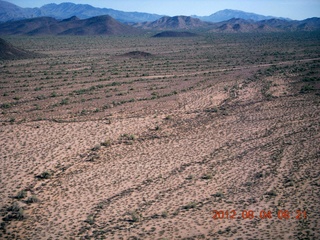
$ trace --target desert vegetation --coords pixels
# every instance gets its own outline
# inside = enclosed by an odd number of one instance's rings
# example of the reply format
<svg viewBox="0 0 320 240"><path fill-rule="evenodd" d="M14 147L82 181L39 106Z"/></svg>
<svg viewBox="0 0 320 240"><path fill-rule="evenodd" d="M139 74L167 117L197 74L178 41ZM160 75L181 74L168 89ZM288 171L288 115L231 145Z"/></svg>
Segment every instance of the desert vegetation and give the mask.
<svg viewBox="0 0 320 240"><path fill-rule="evenodd" d="M0 238L7 239L309 239L319 239L319 156L320 32L291 33L239 34L202 34L188 38L152 38L153 34L137 37L73 36L38 37L6 36L5 40L22 49L41 54L40 58L9 61L0 61L0 134L1 150L0 213ZM212 210L236 211L238 219L213 219ZM289 210L291 219L282 220L277 217L278 210ZM256 213L254 219L241 219L241 212L250 210ZM258 213L263 210L272 212L272 218L260 219ZM307 218L295 218L297 210L307 211Z"/></svg>

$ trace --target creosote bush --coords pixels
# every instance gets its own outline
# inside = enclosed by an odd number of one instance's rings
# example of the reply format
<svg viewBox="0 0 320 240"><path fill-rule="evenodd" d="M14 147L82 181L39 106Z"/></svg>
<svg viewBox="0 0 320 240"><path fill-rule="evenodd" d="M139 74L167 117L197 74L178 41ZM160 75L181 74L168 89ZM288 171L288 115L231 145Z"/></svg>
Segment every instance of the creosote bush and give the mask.
<svg viewBox="0 0 320 240"><path fill-rule="evenodd" d="M134 141L136 139L135 135L131 134L122 134L120 138L125 140L129 140Z"/></svg>
<svg viewBox="0 0 320 240"><path fill-rule="evenodd" d="M101 145L99 144L95 145L91 150L93 151L97 151L101 149Z"/></svg>
<svg viewBox="0 0 320 240"><path fill-rule="evenodd" d="M135 211L130 212L129 214L131 218L130 220L133 222L137 222L141 221L142 217L142 215Z"/></svg>
<svg viewBox="0 0 320 240"><path fill-rule="evenodd" d="M205 180L209 180L212 179L212 174L206 173L208 174L204 174L201 178Z"/></svg>
<svg viewBox="0 0 320 240"><path fill-rule="evenodd" d="M4 219L5 221L14 220L22 220L26 218L26 216L24 212L24 209L20 206L18 202L14 202L8 209L11 213L8 214Z"/></svg>
<svg viewBox="0 0 320 240"><path fill-rule="evenodd" d="M161 215L163 218L167 218L168 216L168 212L167 211L163 211L161 214Z"/></svg>
<svg viewBox="0 0 320 240"><path fill-rule="evenodd" d="M91 225L94 224L95 220L93 215L89 215L85 221L86 222Z"/></svg>
<svg viewBox="0 0 320 240"><path fill-rule="evenodd" d="M27 196L27 192L24 190L22 190L18 192L15 198L20 199L22 199L26 197Z"/></svg>
<svg viewBox="0 0 320 240"><path fill-rule="evenodd" d="M196 208L197 204L196 202L191 202L189 203L185 206L182 208L187 210L191 209Z"/></svg>
<svg viewBox="0 0 320 240"><path fill-rule="evenodd" d="M50 171L47 171L47 170L41 173L41 174L37 176L37 178L42 179L48 179L54 174Z"/></svg>
<svg viewBox="0 0 320 240"><path fill-rule="evenodd" d="M39 202L39 200L37 196L33 195L29 197L26 201L28 203L34 203Z"/></svg>
<svg viewBox="0 0 320 240"><path fill-rule="evenodd" d="M107 140L105 140L105 141L101 143L101 147L102 146L108 147L112 145L112 141L109 139Z"/></svg>

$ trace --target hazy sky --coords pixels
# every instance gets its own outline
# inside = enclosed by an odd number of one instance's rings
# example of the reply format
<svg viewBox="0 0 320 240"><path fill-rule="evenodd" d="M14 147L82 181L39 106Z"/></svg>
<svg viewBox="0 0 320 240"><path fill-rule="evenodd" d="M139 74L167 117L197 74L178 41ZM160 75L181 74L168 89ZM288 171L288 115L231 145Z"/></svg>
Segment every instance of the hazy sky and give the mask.
<svg viewBox="0 0 320 240"><path fill-rule="evenodd" d="M299 20L312 17L320 17L320 0L162 0L158 1L152 0L96 0L94 1L86 0L11 0L5 0L22 7L39 7L45 4L52 3L72 2L74 3L89 4L96 7L112 8L117 10L145 12L152 13L163 14L171 16L178 15L193 15L206 16L224 9L230 9L241 10L254 13L279 17L285 17Z"/></svg>

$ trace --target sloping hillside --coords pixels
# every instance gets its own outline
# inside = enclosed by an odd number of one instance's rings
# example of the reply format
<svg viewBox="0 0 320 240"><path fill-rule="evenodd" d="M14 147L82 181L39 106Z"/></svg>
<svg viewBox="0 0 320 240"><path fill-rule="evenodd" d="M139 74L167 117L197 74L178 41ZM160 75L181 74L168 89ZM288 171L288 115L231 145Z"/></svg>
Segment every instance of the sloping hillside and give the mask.
<svg viewBox="0 0 320 240"><path fill-rule="evenodd" d="M128 35L141 33L141 30L132 27L121 23L109 16L105 15L82 20L76 17L72 17L68 19L60 21L53 18L47 17L43 17L31 19L22 20L14 22L9 22L0 24L0 35Z"/></svg>
<svg viewBox="0 0 320 240"><path fill-rule="evenodd" d="M18 59L33 58L43 56L40 54L34 53L27 51L24 50L14 46L6 41L0 38L0 60L13 60Z"/></svg>
<svg viewBox="0 0 320 240"><path fill-rule="evenodd" d="M153 37L157 38L162 37L193 37L198 36L197 34L189 32L185 32L171 31L166 31L159 33L153 36Z"/></svg>
<svg viewBox="0 0 320 240"><path fill-rule="evenodd" d="M210 32L233 33L239 33L262 32L284 32L307 31L316 31L320 30L320 18L314 18L308 19L301 21L291 21L276 19L270 19L256 22L256 21L240 19L238 18L234 18L227 21L216 23L211 26Z"/></svg>

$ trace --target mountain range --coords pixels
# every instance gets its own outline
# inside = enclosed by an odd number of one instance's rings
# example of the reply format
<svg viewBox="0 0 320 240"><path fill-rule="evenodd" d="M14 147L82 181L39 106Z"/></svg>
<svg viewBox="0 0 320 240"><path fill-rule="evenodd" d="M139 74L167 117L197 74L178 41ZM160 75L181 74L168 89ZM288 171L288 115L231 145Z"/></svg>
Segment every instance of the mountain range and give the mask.
<svg viewBox="0 0 320 240"><path fill-rule="evenodd" d="M121 22L129 23L150 22L160 19L163 15L135 12L126 12L105 8L97 8L87 4L76 4L72 3L50 4L45 5L39 8L22 8L6 1L0 0L0 22L13 21L29 18L42 17L52 17L60 20L69 18L76 15L79 19L84 19L102 15L108 15ZM271 16L266 16L235 10L226 9L217 12L209 16L190 16L208 22L219 22L228 20L232 18L241 18L241 19L258 21L276 18Z"/></svg>
<svg viewBox="0 0 320 240"><path fill-rule="evenodd" d="M203 21L212 22L219 22L226 21L233 18L237 18L247 20L260 21L264 20L273 19L290 20L292 19L286 18L279 18L272 16L266 16L253 13L250 13L242 11L236 10L226 9L217 12L209 16L191 16L197 18L198 18Z"/></svg>
<svg viewBox="0 0 320 240"><path fill-rule="evenodd" d="M291 21L276 19L271 19L258 21L239 19L234 18L227 21L216 23L205 22L198 19L186 16L164 17L152 22L146 22L130 25L122 23L107 15L103 15L86 19L80 19L75 16L61 21L51 17L42 17L2 23L0 25L0 35L29 35L33 36L38 35L108 35L106 36L120 35L125 36L143 34L150 31L155 31L155 32L172 30L179 31L186 30L206 32L236 33L243 32L269 32L302 31L311 31L320 30L320 18L312 18L301 21Z"/></svg>
<svg viewBox="0 0 320 240"><path fill-rule="evenodd" d="M0 19L10 19L12 20L0 23L0 35L106 35L110 36L115 35L135 35L153 31L157 32L162 31L182 31L189 30L195 32L215 32L228 33L251 32L273 32L296 31L311 31L320 30L320 18L312 18L301 21L268 17L251 13L233 10L226 10L220 11L210 16L198 18L187 16L176 16L172 17L156 15L145 13L129 13L108 9L95 8L89 5L68 3L56 4L49 4L39 8L22 8L7 2L0 0ZM170 34L166 33L162 36L179 36L180 34L169 32ZM110 15L100 15L105 11L110 12ZM41 15L41 17L29 18L35 15ZM96 14L100 16L87 17ZM200 20L205 18L207 21ZM220 20L220 22L213 22ZM66 18L62 17L69 16Z"/></svg>
<svg viewBox="0 0 320 240"><path fill-rule="evenodd" d="M42 17L9 22L4 23L0 24L0 35L28 35L32 36L37 35L110 35L108 36L117 35L133 35L142 33L142 30L119 22L111 17L107 15L103 15L82 20L76 17L72 17L61 21L55 19L51 17Z"/></svg>
<svg viewBox="0 0 320 240"><path fill-rule="evenodd" d="M125 12L111 9L107 8L97 8L87 4L80 4L68 3L54 4L54 3L45 5L39 8L23 8L8 2L0 0L0 22L12 21L30 18L43 17L50 17L55 18L60 20L69 18L73 16L77 16L78 18L83 19L104 15L108 15L121 22L134 22L153 21L163 17L163 15L135 12Z"/></svg>

